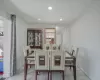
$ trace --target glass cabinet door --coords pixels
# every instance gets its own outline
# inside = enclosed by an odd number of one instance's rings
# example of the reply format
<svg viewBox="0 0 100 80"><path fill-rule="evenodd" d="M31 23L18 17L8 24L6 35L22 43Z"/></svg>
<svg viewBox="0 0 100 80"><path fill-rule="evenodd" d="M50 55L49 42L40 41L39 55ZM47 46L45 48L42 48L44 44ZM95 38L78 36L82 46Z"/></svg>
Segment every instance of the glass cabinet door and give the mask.
<svg viewBox="0 0 100 80"><path fill-rule="evenodd" d="M42 46L42 31L40 30L34 30L28 29L27 32L27 45L31 46L33 48L40 48L41 50Z"/></svg>

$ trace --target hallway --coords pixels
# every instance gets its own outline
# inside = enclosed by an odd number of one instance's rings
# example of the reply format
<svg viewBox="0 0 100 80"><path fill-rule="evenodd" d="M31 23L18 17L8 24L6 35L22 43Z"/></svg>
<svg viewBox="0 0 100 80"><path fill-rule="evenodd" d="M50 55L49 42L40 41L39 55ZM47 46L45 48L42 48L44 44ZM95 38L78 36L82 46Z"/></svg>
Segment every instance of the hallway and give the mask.
<svg viewBox="0 0 100 80"><path fill-rule="evenodd" d="M29 54L32 54L33 59L33 64L36 65L37 63L35 64L36 60L33 58L39 58L40 61L40 58L34 54L38 53L41 56L38 52L38 51L42 52L48 50L47 54L45 54L42 57L44 61L42 64L43 65L50 58L51 59L48 63L49 69L46 70L53 70L53 68L51 68L51 65L54 67L59 64L59 70L63 70L64 72L65 64L71 65L69 67L71 66L75 68L74 70L76 70L76 65L81 70L77 69L77 80L100 80L100 75L99 77L100 69L100 62L99 64L100 58L100 0L0 0L0 21L2 17L3 18L4 26L3 25L4 32L0 27L0 47L3 51L3 69L0 65L0 70L3 70L4 72L2 76L3 78L7 78L7 80L23 80L24 78L24 73L20 73L24 70L25 64L25 60L28 55L29 58ZM68 67L65 72L65 80L73 80L73 69L70 70ZM33 80L35 77L34 69L32 68L34 70L30 70L28 74L28 80ZM61 75L58 73L54 73L53 76L53 80L61 80ZM43 74L39 75L40 80L45 80L47 79L46 74ZM59 54L60 57L57 56L57 51L60 53L60 51L62 51L61 53L66 53L66 52L71 54L71 56L66 55L64 54ZM71 57L68 64L67 61L66 57ZM62 64L60 64L61 59L62 60ZM44 56L46 56L46 59L43 57ZM56 54L54 56L53 53L54 53ZM53 62L50 65L49 63ZM1 37L3 37L3 41L2 39ZM28 64L27 59L26 62ZM65 61L63 60L66 59ZM31 60L30 63L32 62ZM55 66L54 64L55 61Z"/></svg>

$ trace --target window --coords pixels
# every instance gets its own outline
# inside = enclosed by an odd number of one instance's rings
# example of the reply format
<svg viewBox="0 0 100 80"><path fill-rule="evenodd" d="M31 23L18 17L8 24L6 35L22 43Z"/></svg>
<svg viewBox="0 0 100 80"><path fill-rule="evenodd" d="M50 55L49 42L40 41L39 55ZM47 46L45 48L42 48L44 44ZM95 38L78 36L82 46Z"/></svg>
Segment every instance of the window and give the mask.
<svg viewBox="0 0 100 80"><path fill-rule="evenodd" d="M55 35L56 31L55 28L46 28L45 31L45 43L48 44L54 44L56 39L55 38L56 33Z"/></svg>
<svg viewBox="0 0 100 80"><path fill-rule="evenodd" d="M0 36L3 36L3 30L4 32L3 24L3 20L0 19Z"/></svg>

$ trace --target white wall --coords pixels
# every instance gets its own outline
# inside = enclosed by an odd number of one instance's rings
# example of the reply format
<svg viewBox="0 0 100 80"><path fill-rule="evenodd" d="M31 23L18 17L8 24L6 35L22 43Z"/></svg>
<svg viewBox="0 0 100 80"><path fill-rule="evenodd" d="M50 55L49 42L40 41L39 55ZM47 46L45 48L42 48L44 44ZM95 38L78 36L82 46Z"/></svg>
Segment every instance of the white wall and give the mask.
<svg viewBox="0 0 100 80"><path fill-rule="evenodd" d="M4 12L4 0L0 0L0 16L4 16L5 15Z"/></svg>
<svg viewBox="0 0 100 80"><path fill-rule="evenodd" d="M61 45L62 39L62 35L61 34L57 34L56 37L56 43L57 45Z"/></svg>
<svg viewBox="0 0 100 80"><path fill-rule="evenodd" d="M79 53L79 60L78 58L79 65L86 73L91 79L92 80L99 80L100 78L100 61L99 63L100 59L100 2L99 0L97 1L90 5L92 6L87 10L87 12L84 16L71 26L71 45L74 45L79 47L80 48Z"/></svg>
<svg viewBox="0 0 100 80"><path fill-rule="evenodd" d="M3 49L3 40L4 36L0 36L0 48Z"/></svg>
<svg viewBox="0 0 100 80"><path fill-rule="evenodd" d="M3 41L4 45L4 54L3 63L4 67L2 68L4 68L4 72L3 76L5 77L9 77L10 75L10 56L11 42L11 21L5 18L4 21L4 37Z"/></svg>
<svg viewBox="0 0 100 80"><path fill-rule="evenodd" d="M70 44L71 46L70 41L71 41L70 38L71 40L70 35L71 37L70 33L70 29L67 25L62 31L62 48L64 49L68 49L66 50L70 51Z"/></svg>
<svg viewBox="0 0 100 80"><path fill-rule="evenodd" d="M16 52L18 53L16 53L17 61L17 71L22 70L24 62L23 47L24 46L26 46L27 40L27 28L28 26L24 21L17 17L16 20L16 39L17 37L16 44L17 42L16 46L17 46L16 50L17 48ZM3 60L4 64L4 75L2 76L7 77L11 76L10 75L10 57L11 43L11 21L5 18L4 21L4 37L3 41L4 45L4 56Z"/></svg>
<svg viewBox="0 0 100 80"><path fill-rule="evenodd" d="M24 60L23 47L27 45L27 30L28 24L17 16L16 21L16 38L17 40L16 41L17 45L16 43L17 49L16 47L17 51L16 49L17 54L16 52L17 56L16 54L17 58L17 72L21 71L22 70L24 66L23 67L24 63Z"/></svg>
<svg viewBox="0 0 100 80"><path fill-rule="evenodd" d="M0 18L1 16L4 21L4 31L3 44L4 52L3 56L4 54L3 61L4 66L3 69L4 67L4 72L3 76L5 77L9 77L10 75L10 47L11 43L10 45L11 39L10 41L11 37L11 33L10 28L11 30L11 24L10 20L9 20L7 15L5 11L4 4L4 0L0 0Z"/></svg>
<svg viewBox="0 0 100 80"><path fill-rule="evenodd" d="M11 43L11 23L10 19L7 18L11 15L7 15L6 11L5 10L4 0L0 0L0 16L4 17L4 37L3 41L4 45L4 56L3 60L4 66L4 72L3 76L5 77L9 77L10 75L10 57ZM27 31L26 33L27 29L27 27L28 27L26 23L17 16L16 23L16 27L17 31L16 29L17 37L16 35L17 39L17 49L16 47L17 51L16 49L17 53L17 69L19 72L20 68L24 68L22 67L24 62L23 63L24 59L24 56L22 50L23 46L26 46L26 42L27 38L26 39L27 35Z"/></svg>

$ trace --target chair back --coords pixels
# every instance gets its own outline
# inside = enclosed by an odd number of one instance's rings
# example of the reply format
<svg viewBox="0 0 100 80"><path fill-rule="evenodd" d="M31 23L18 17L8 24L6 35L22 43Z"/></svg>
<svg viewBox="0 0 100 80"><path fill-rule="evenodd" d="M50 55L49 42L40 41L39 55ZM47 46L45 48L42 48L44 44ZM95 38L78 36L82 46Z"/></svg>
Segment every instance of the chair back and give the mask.
<svg viewBox="0 0 100 80"><path fill-rule="evenodd" d="M65 60L64 56L64 52L59 50L56 51L52 51L51 58L50 62L51 60L51 64L50 69L53 70L64 70Z"/></svg>
<svg viewBox="0 0 100 80"><path fill-rule="evenodd" d="M51 50L59 50L58 47L58 45L54 44L52 44Z"/></svg>
<svg viewBox="0 0 100 80"><path fill-rule="evenodd" d="M49 44L44 44L44 50L51 50L51 45Z"/></svg>
<svg viewBox="0 0 100 80"><path fill-rule="evenodd" d="M31 50L30 46L27 46L23 47L23 49L24 57L28 56L31 52Z"/></svg>
<svg viewBox="0 0 100 80"><path fill-rule="evenodd" d="M49 58L48 53L49 55L48 51L44 50L37 50L35 56L35 70L49 70Z"/></svg>
<svg viewBox="0 0 100 80"><path fill-rule="evenodd" d="M75 47L73 47L72 51L72 55L76 57L77 59L79 48Z"/></svg>

